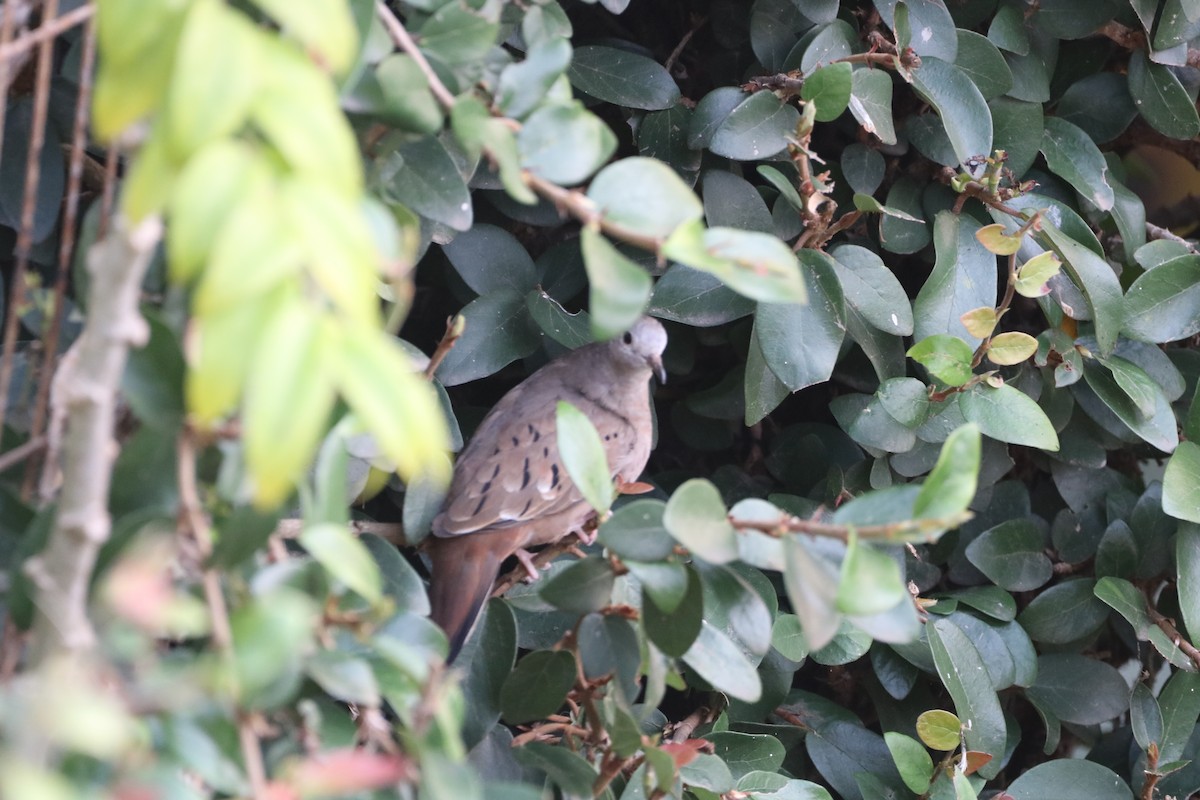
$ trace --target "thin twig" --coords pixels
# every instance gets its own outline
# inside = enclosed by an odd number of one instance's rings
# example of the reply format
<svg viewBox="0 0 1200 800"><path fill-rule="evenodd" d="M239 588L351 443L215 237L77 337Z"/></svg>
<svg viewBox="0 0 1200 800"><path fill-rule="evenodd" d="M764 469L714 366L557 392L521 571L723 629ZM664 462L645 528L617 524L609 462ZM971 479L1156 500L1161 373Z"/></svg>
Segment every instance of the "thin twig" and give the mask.
<svg viewBox="0 0 1200 800"><path fill-rule="evenodd" d="M407 546L408 542L405 536L402 524L394 522L378 522L366 520L352 520L347 524L352 533L360 534L372 534L400 546ZM280 520L275 529L274 535L286 538L297 538L304 529L305 524L303 519L292 518Z"/></svg>
<svg viewBox="0 0 1200 800"><path fill-rule="evenodd" d="M427 79L433 95L446 110L450 110L455 104L455 97L444 85L404 26L387 6L384 0L377 0L376 5L377 14L398 46L411 57Z"/></svg>
<svg viewBox="0 0 1200 800"><path fill-rule="evenodd" d="M446 329L442 338L439 342L424 372L426 380L432 380L442 362L461 336L465 328L465 318L457 314L447 319Z"/></svg>
<svg viewBox="0 0 1200 800"><path fill-rule="evenodd" d="M844 541L849 541L851 530L860 538L868 539L894 540L902 535L925 530L942 530L959 526L973 516L969 511L955 517L935 520L911 520L893 523L858 526L839 525L808 520L786 515L773 522L765 522L754 520L742 520L730 516L729 522L735 529L757 531L779 539L790 533L801 533Z"/></svg>
<svg viewBox="0 0 1200 800"><path fill-rule="evenodd" d="M19 326L20 312L25 303L25 285L30 253L32 247L38 188L40 180L41 155L45 141L51 76L53 69L53 39L42 39L38 53L33 113L29 136L21 217L16 246L16 262L9 285L11 289L9 306L3 334L3 350L0 356L0 432L3 432L8 406L8 397L12 379ZM44 19L53 19L57 14L58 0L47 0L43 11Z"/></svg>
<svg viewBox="0 0 1200 800"><path fill-rule="evenodd" d="M674 64L695 34L708 20L707 16L702 16L694 24L684 35L664 63L664 67L669 73Z"/></svg>
<svg viewBox="0 0 1200 800"><path fill-rule="evenodd" d="M66 300L70 262L74 249L83 170L96 44L96 26L90 19L85 28L80 70L81 77L76 105L69 166L67 191L53 295L53 306L48 329L45 333L44 361L34 407L31 435L36 438L43 434L47 415L51 381L57 361L60 332L65 314ZM28 465L22 495L27 497L31 493L34 477L38 472L38 458L33 458ZM56 465L45 461L42 465L40 486L45 487L51 485L47 474L56 469ZM39 499L46 503L50 498L44 496Z"/></svg>
<svg viewBox="0 0 1200 800"><path fill-rule="evenodd" d="M45 437L38 437L30 439L24 443L0 455L0 473L19 463L25 459L43 450L46 446L47 442Z"/></svg>
<svg viewBox="0 0 1200 800"><path fill-rule="evenodd" d="M194 434L186 427L177 440L177 477L180 501L180 521L202 564L211 556L213 544L211 527L202 507L197 489L196 464L197 457ZM204 567L202 584L211 624L211 640L215 650L232 672L234 659L233 640L229 614L222 590L219 571L210 567ZM267 796L268 784L261 746L252 715L239 711L237 718L239 742L253 798L261 800Z"/></svg>
<svg viewBox="0 0 1200 800"><path fill-rule="evenodd" d="M44 17L55 17L47 22L43 22L38 28L10 43L0 46L0 60L7 61L40 43L51 42L68 30L91 18L96 11L94 3L81 6L61 16L55 16L57 9L57 1L52 12L48 2Z"/></svg>
<svg viewBox="0 0 1200 800"><path fill-rule="evenodd" d="M1200 669L1200 651L1184 637L1169 619L1163 615L1147 599L1147 607L1150 618L1184 654L1188 656L1196 666Z"/></svg>
<svg viewBox="0 0 1200 800"><path fill-rule="evenodd" d="M1166 240L1180 244L1187 248L1190 253L1196 254L1200 252L1194 244L1166 228L1158 226L1150 222L1146 222L1145 226L1148 239L1155 240Z"/></svg>

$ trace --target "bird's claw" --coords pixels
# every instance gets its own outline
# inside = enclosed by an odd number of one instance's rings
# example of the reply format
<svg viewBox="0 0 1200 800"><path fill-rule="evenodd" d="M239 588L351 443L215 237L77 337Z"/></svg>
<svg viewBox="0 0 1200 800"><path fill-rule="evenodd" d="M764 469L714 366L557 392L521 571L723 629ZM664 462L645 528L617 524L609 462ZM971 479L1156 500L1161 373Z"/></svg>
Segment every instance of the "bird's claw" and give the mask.
<svg viewBox="0 0 1200 800"><path fill-rule="evenodd" d="M540 572L534 563L532 554L528 551L522 548L515 551L515 556L524 568L526 572L526 581L531 583L537 580L540 576Z"/></svg>

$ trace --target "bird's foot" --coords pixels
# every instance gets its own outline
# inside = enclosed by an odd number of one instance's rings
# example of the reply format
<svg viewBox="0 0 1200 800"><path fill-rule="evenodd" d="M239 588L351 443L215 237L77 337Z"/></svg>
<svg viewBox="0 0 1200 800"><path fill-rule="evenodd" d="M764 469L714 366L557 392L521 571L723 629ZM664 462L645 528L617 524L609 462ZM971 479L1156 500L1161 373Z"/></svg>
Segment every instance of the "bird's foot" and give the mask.
<svg viewBox="0 0 1200 800"><path fill-rule="evenodd" d="M540 573L533 560L533 554L522 548L517 550L514 554L526 571L526 581L531 583L539 578Z"/></svg>

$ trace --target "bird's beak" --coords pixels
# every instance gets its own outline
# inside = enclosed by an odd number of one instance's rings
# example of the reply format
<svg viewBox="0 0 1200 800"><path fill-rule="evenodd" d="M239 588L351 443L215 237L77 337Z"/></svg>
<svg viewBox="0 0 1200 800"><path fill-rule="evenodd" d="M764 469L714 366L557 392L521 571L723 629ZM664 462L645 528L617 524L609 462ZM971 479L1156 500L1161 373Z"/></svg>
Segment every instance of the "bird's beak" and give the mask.
<svg viewBox="0 0 1200 800"><path fill-rule="evenodd" d="M648 359L648 362L656 376L658 377L660 384L666 384L666 374L664 366L663 367L661 356L654 356Z"/></svg>

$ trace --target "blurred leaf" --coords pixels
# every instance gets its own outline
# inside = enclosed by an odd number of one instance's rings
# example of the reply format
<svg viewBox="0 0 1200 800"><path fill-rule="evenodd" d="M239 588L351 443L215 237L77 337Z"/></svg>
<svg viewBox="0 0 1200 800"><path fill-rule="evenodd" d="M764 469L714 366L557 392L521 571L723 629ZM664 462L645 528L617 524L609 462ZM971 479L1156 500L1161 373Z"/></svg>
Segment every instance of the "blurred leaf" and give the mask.
<svg viewBox="0 0 1200 800"><path fill-rule="evenodd" d="M556 80L563 74L572 58L572 47L565 38L553 37L531 43L523 61L510 65L504 69L499 78L499 108L505 116L520 119L536 108L543 100Z"/></svg>
<svg viewBox="0 0 1200 800"><path fill-rule="evenodd" d="M600 543L624 558L639 561L656 561L667 558L673 551L675 543L664 526L665 503L654 499L638 499L619 507L599 528L597 538Z"/></svg>
<svg viewBox="0 0 1200 800"><path fill-rule="evenodd" d="M321 651L308 660L305 666L308 674L323 690L333 697L348 703L367 706L378 706L380 700L378 687L370 666L365 659L334 651Z"/></svg>
<svg viewBox="0 0 1200 800"><path fill-rule="evenodd" d="M703 620L698 636L683 656L683 661L714 688L744 702L756 702L762 694L762 683L758 673L739 648L728 636Z"/></svg>
<svg viewBox="0 0 1200 800"><path fill-rule="evenodd" d="M965 512L975 495L978 480L981 448L980 430L977 425L968 424L959 427L948 436L942 447L935 465L924 482L913 506L914 518L937 519L951 519Z"/></svg>
<svg viewBox="0 0 1200 800"><path fill-rule="evenodd" d="M517 144L523 166L533 173L552 182L564 185L573 185L582 182L606 162L616 149L616 137L601 120L578 103L568 105L558 104L542 107L529 116L517 136Z"/></svg>
<svg viewBox="0 0 1200 800"><path fill-rule="evenodd" d="M385 196L406 206L421 215L458 231L467 231L473 223L473 205L465 182L452 157L441 140L434 135L415 138L405 138L397 141L379 159L377 170Z"/></svg>
<svg viewBox="0 0 1200 800"><path fill-rule="evenodd" d="M606 221L638 234L664 239L684 223L699 220L703 214L703 206L691 190L670 167L654 159L631 157L612 163L599 172L589 185L587 195Z"/></svg>
<svg viewBox="0 0 1200 800"><path fill-rule="evenodd" d="M809 649L817 649L829 643L837 633L841 619L835 608L835 600L838 590L838 568L820 555L812 551L808 545L795 534L782 538L786 567L783 581L794 611L799 619Z"/></svg>
<svg viewBox="0 0 1200 800"><path fill-rule="evenodd" d="M662 652L671 657L680 657L692 646L700 632L703 612L703 597L701 581L693 569L687 568L685 574L685 592L671 609L661 608L658 604L662 591L653 589L651 584L643 582L642 622L648 637Z"/></svg>
<svg viewBox="0 0 1200 800"><path fill-rule="evenodd" d="M378 603L382 596L382 579L377 565L365 545L344 526L323 523L305 526L299 538L301 545L334 577L372 603Z"/></svg>
<svg viewBox="0 0 1200 800"><path fill-rule="evenodd" d="M592 332L598 341L607 340L629 329L642 315L650 299L653 282L644 270L626 257L603 236L589 227L581 230L581 246L588 277Z"/></svg>
<svg viewBox="0 0 1200 800"><path fill-rule="evenodd" d="M1063 800L1132 800L1133 794L1125 783L1114 773L1106 767L1094 762L1075 759L1057 759L1040 764L1024 773L1011 783L1006 791L1014 800L1038 800L1050 795Z"/></svg>
<svg viewBox="0 0 1200 800"><path fill-rule="evenodd" d="M565 401L559 401L556 410L556 423L558 435L558 448L569 476L592 508L602 515L608 511L614 497L613 483L603 443L591 421L576 407Z"/></svg>
<svg viewBox="0 0 1200 800"><path fill-rule="evenodd" d="M708 480L696 478L684 483L673 493L664 510L663 524L677 541L698 557L715 564L726 563L737 559L737 533L727 519L727 510L717 488Z"/></svg>
<svg viewBox="0 0 1200 800"><path fill-rule="evenodd" d="M884 612L907 600L908 596L898 564L891 557L869 545L863 545L852 528L842 565L835 606L842 614L865 615Z"/></svg>
<svg viewBox="0 0 1200 800"><path fill-rule="evenodd" d="M705 228L697 221L681 224L662 245L661 255L716 276L729 287L751 299L769 302L806 303L806 293L796 256L787 245L772 235L727 228Z"/></svg>

